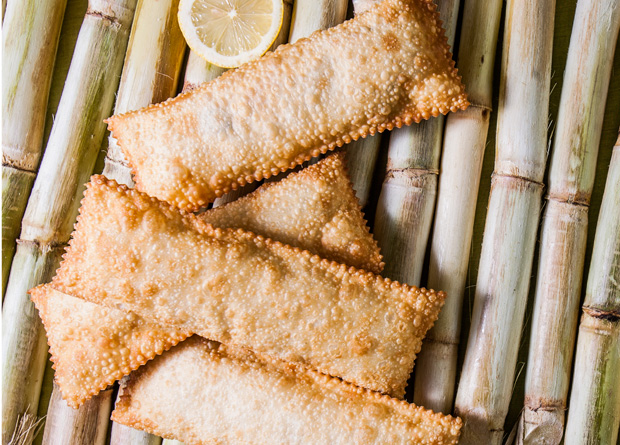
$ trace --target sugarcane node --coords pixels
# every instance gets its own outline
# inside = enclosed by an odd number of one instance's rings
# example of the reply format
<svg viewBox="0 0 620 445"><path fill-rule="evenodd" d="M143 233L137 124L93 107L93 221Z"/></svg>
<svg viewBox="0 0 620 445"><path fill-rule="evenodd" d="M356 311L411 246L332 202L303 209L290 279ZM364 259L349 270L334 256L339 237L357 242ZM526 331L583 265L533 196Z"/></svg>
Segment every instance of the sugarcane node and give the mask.
<svg viewBox="0 0 620 445"><path fill-rule="evenodd" d="M614 323L620 322L620 311L616 311L614 310L610 311L606 311L594 308L588 307L583 307L584 313L594 318L608 321Z"/></svg>

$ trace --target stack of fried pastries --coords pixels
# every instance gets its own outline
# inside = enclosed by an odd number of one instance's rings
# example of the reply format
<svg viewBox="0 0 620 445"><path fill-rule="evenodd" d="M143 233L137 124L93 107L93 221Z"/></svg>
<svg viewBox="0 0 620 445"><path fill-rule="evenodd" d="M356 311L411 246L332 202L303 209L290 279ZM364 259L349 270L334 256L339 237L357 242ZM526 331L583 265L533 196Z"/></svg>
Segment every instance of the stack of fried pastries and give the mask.
<svg viewBox="0 0 620 445"><path fill-rule="evenodd" d="M88 185L70 245L54 280L30 291L47 331L57 382L66 401L74 408L123 376L120 397L112 416L117 422L188 443L457 443L461 420L417 408L401 399L423 338L436 319L445 297L443 293L412 287L380 277L381 255L367 228L344 167L341 152L224 206L196 215L190 213L229 190L292 167L315 155L360 137L468 105L431 1L419 0L388 0L345 24L270 54L198 89L157 106L111 119L110 125L136 173L138 190L131 190L102 176L94 176ZM317 94L281 101L285 92L273 90L289 83ZM325 79L314 79L312 69L294 69L302 57L317 65ZM357 105L336 106L340 93L355 98ZM372 70L359 70L354 63L375 58ZM284 104L285 119L274 119L273 112ZM255 83L270 76L270 86Z"/></svg>

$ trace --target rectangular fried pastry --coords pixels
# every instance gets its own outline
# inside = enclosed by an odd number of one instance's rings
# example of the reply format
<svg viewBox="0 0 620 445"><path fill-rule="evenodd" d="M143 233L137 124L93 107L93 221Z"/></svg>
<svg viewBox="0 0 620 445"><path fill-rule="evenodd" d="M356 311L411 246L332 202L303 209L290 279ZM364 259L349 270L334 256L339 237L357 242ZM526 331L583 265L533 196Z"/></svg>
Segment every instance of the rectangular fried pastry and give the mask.
<svg viewBox="0 0 620 445"><path fill-rule="evenodd" d="M221 228L240 228L317 253L327 258L376 272L382 269L381 256L376 243L369 232L347 175L342 154L334 154L315 164L278 182L267 184L239 200L201 214L199 218ZM67 404L76 408L87 399L187 337L191 333L150 322L135 314L91 303L54 290L50 285L43 285L29 291L46 329L56 381Z"/></svg>
<svg viewBox="0 0 620 445"><path fill-rule="evenodd" d="M224 444L368 444L456 444L462 423L460 419L436 413L344 382L297 365L291 365L257 356L196 337L192 337L122 380L119 400L112 415L112 420L167 438L176 439L191 445Z"/></svg>
<svg viewBox="0 0 620 445"><path fill-rule="evenodd" d="M191 214L179 211L163 202L99 176L94 176L87 188L74 234L52 286L62 292L96 303L134 312L155 323L174 326L220 342L246 347L286 361L302 363L323 372L380 392L402 396L422 339L437 317L446 295L397 283L368 272L324 259L305 251L241 230L214 228Z"/></svg>
<svg viewBox="0 0 620 445"><path fill-rule="evenodd" d="M463 86L454 65L433 0L385 0L353 19L333 28L315 33L290 45L282 45L274 52L226 73L215 80L160 104L108 119L108 124L133 169L137 188L185 210L194 211L223 194L247 183L269 177L353 140L458 109L464 109L468 104Z"/></svg>

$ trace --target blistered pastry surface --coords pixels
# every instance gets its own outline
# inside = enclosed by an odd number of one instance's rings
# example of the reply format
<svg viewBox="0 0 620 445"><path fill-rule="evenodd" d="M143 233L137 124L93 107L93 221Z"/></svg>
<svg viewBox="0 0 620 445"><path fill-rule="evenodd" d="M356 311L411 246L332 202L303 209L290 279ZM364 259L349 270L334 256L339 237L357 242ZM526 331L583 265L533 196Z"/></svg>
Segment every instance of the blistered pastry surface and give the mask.
<svg viewBox="0 0 620 445"><path fill-rule="evenodd" d="M347 174L343 153L337 153L326 158L318 163L291 174L279 182L265 184L254 192L224 206L213 209L201 214L200 218L216 227L225 228L241 228L286 244L304 249L328 259L336 261L375 273L380 273L383 267L382 258L376 242L370 234Z"/></svg>
<svg viewBox="0 0 620 445"><path fill-rule="evenodd" d="M363 137L466 107L468 103L463 86L457 73L433 2L428 0L386 0L354 19L291 44L280 46L278 50L232 71L192 91L160 104L108 119L109 127L132 167L138 189L189 211L197 210L230 190L289 169L314 156Z"/></svg>
<svg viewBox="0 0 620 445"><path fill-rule="evenodd" d="M163 327L147 321L133 313L126 313L119 310L98 305L64 294L53 289L48 285L42 285L30 291L31 297L38 310L46 330L56 380L67 403L74 408L106 387L189 336L190 332L167 327Z"/></svg>
<svg viewBox="0 0 620 445"><path fill-rule="evenodd" d="M188 330L210 339L246 347L292 362L299 362L367 388L401 397L416 354L420 349L422 339L435 320L445 298L444 294L399 284L368 272L337 263L243 230L215 229L191 214L183 213L164 203L96 175L88 186L72 240L53 284L56 289L92 302L134 312L153 322Z"/></svg>
<svg viewBox="0 0 620 445"><path fill-rule="evenodd" d="M119 400L112 415L114 421L161 436L196 445L219 444L456 444L462 423L460 419L442 415L386 396L353 386L340 380L298 366L256 357L249 352L235 351L218 344L193 337L152 361L122 382Z"/></svg>
<svg viewBox="0 0 620 445"><path fill-rule="evenodd" d="M348 264L374 271L381 270L382 264L378 247L368 229L344 170L342 155L336 154L276 183L271 183L237 201L199 215L202 219L222 227L240 227L321 254L330 259L341 259ZM44 284L30 292L45 326L57 383L70 406L76 407L114 382L186 337L188 333L148 322L137 315L98 305L64 294ZM290 210L283 212L283 205Z"/></svg>

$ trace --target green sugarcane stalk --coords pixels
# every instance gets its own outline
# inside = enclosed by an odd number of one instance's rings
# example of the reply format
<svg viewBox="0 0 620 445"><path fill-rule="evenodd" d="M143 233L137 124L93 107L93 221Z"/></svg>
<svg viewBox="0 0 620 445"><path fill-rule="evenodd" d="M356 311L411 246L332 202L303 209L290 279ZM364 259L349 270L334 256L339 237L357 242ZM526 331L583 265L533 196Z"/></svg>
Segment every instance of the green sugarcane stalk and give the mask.
<svg viewBox="0 0 620 445"><path fill-rule="evenodd" d="M577 344L572 390L569 406L565 445L617 443L620 425L620 235L620 133L612 156L596 232Z"/></svg>
<svg viewBox="0 0 620 445"><path fill-rule="evenodd" d="M25 0L11 2L3 26L2 109L2 149L3 153L2 172L2 291L4 295L22 219L43 151L42 142L45 123L46 108L62 22L67 0ZM5 5L3 1L3 18Z"/></svg>
<svg viewBox="0 0 620 445"><path fill-rule="evenodd" d="M3 311L3 371L2 375L3 409L3 443L8 441L15 427L18 416L26 412L32 414L36 412L47 354L47 345L41 321L27 293L30 288L51 279L57 267L73 227L85 183L92 172L105 132L104 120L111 112L135 6L135 0L91 0L79 35L65 87L43 159L23 218L21 234L9 277Z"/></svg>

